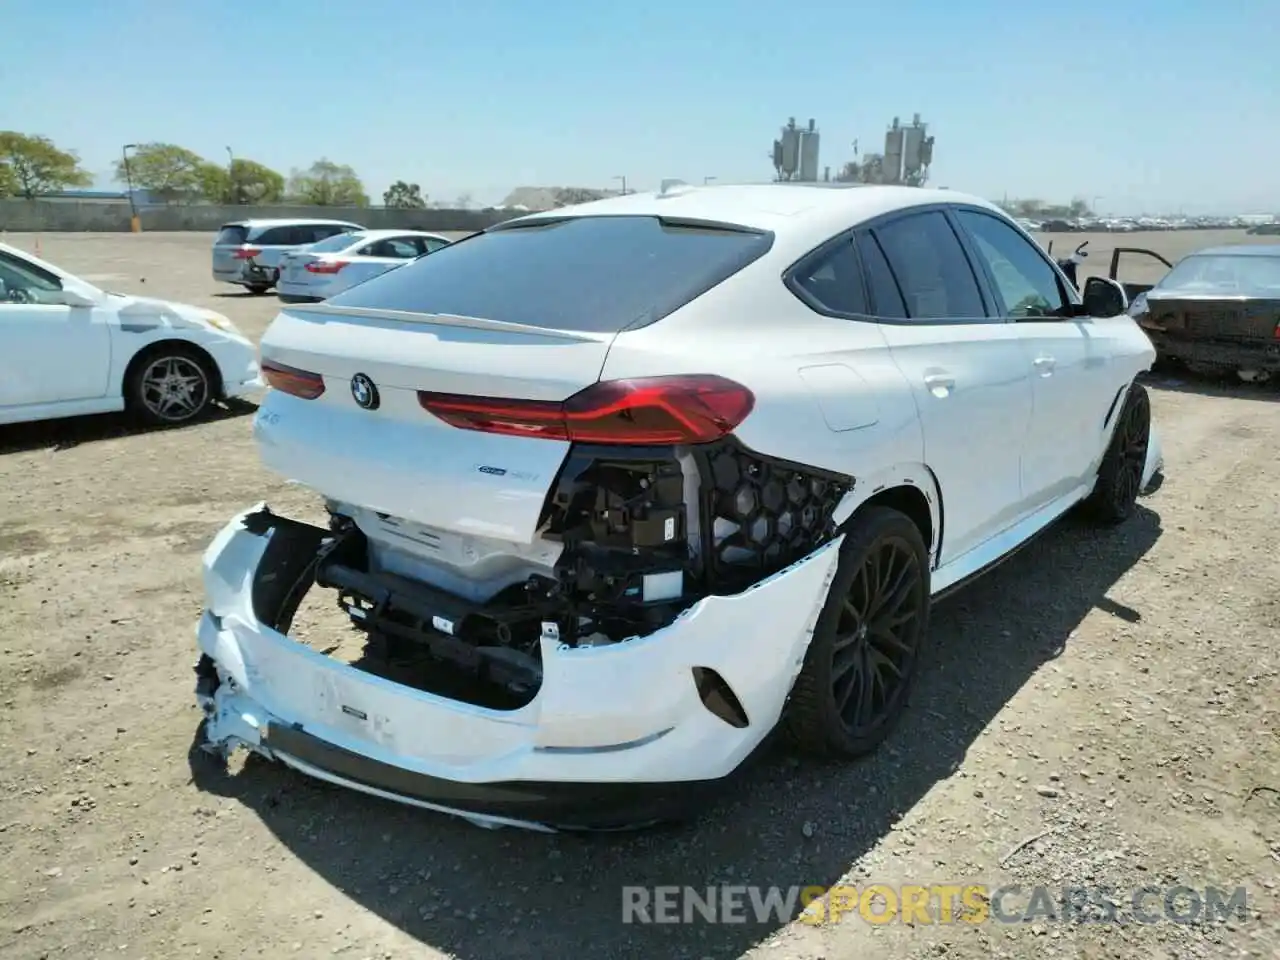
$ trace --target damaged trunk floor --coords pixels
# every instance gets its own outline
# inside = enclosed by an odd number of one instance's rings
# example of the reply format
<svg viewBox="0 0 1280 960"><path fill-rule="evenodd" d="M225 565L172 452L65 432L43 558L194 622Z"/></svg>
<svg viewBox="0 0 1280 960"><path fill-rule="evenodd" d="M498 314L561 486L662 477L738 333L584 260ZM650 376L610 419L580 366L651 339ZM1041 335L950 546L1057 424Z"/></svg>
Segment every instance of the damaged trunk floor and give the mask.
<svg viewBox="0 0 1280 960"><path fill-rule="evenodd" d="M499 710L515 710L531 699L533 692L521 694L508 692L454 665L431 656L411 641L376 633L371 635L353 624L351 618L338 604L338 591L313 585L300 604L288 634L291 639L331 658L365 672L410 688Z"/></svg>

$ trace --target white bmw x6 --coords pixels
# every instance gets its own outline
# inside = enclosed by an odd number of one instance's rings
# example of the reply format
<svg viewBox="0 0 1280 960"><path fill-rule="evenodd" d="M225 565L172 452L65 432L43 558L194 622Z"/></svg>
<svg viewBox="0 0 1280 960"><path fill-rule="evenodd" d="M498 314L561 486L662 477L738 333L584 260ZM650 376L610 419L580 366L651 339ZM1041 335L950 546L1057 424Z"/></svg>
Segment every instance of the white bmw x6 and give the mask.
<svg viewBox="0 0 1280 960"><path fill-rule="evenodd" d="M691 799L726 778L779 725L807 750L852 759L877 747L902 713L927 644L930 601L986 570L1077 504L1106 526L1126 519L1161 464L1147 393L1135 379L1155 357L1115 281L1091 279L1080 295L1036 243L996 207L954 192L880 186L675 186L507 221L319 304L284 308L262 338L263 371L271 387L254 423L264 463L325 497L331 520L325 529L254 507L230 521L205 554L206 610L198 626L197 696L206 714L204 745L215 754L243 745L315 777L489 825L602 830L680 816ZM326 589L365 645L358 662L340 662L289 637L291 620L304 593Z"/></svg>

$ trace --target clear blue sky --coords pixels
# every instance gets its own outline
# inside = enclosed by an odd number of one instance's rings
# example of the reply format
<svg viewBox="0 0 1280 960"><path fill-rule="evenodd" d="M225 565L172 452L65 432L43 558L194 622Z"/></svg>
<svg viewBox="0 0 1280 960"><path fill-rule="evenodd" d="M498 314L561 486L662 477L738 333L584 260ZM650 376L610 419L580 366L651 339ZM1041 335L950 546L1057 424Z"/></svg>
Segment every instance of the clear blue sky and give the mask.
<svg viewBox="0 0 1280 960"><path fill-rule="evenodd" d="M1277 0L1117 0L1111 3L996 0L807 0L707 0L595 3L555 0L4 0L0 5L0 128L43 134L76 151L105 187L122 142L173 141L221 162L227 149L285 172L323 156L355 167L375 195L397 177L418 182L431 197L446 200L467 191L479 202L499 201L514 185L614 186L617 174L643 189L665 177L764 180L772 176L768 147L788 116L819 121L823 165L840 166L857 138L862 150L876 149L891 118L921 112L936 138L933 184L993 197L1086 198L1113 212L1269 212L1280 209L1280 12Z"/></svg>

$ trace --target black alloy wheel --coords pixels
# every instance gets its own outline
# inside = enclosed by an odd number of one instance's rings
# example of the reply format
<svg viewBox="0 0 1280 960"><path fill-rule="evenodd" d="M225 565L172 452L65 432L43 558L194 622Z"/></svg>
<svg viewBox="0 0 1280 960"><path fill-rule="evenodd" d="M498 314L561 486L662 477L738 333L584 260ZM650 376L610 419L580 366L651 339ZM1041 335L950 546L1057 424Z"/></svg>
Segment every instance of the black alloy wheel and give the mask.
<svg viewBox="0 0 1280 960"><path fill-rule="evenodd" d="M1128 392L1111 440L1100 467L1095 487L1086 502L1089 513L1102 524L1117 524L1132 515L1141 489L1150 443L1151 412L1149 395L1142 384L1134 383Z"/></svg>
<svg viewBox="0 0 1280 960"><path fill-rule="evenodd" d="M852 584L842 602L832 650L832 695L848 735L859 739L882 723L905 691L919 643L914 628L923 613L924 599L919 588L921 582L915 554L908 543L896 538L879 541L857 571Z"/></svg>
<svg viewBox="0 0 1280 960"><path fill-rule="evenodd" d="M899 511L874 505L855 517L846 532L835 577L784 714L784 728L794 742L809 753L850 759L871 752L887 737L904 712L926 645L930 607L928 552L916 523Z"/></svg>

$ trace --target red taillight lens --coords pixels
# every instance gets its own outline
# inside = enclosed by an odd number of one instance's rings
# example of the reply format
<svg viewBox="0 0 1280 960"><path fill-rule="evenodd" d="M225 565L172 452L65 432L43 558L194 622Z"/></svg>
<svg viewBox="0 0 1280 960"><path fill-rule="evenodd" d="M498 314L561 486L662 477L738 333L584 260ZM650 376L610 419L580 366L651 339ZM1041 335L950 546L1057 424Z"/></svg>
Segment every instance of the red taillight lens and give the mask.
<svg viewBox="0 0 1280 960"><path fill-rule="evenodd" d="M234 258L240 260L246 260L251 259L261 254L262 250L258 248L246 247L241 247L234 252Z"/></svg>
<svg viewBox="0 0 1280 960"><path fill-rule="evenodd" d="M348 265L349 261L337 260L332 260L328 261L313 261L305 264L305 269L312 274L336 274L344 267Z"/></svg>
<svg viewBox="0 0 1280 960"><path fill-rule="evenodd" d="M1280 322L1277 322L1277 324L1273 331L1273 338L1280 341Z"/></svg>
<svg viewBox="0 0 1280 960"><path fill-rule="evenodd" d="M316 399L324 393L325 385L321 375L272 362L264 361L261 365L263 376L269 386L291 395L304 399Z"/></svg>
<svg viewBox="0 0 1280 960"><path fill-rule="evenodd" d="M499 399L418 391L419 402L424 409L455 427L491 433L602 444L692 444L710 442L731 433L752 411L755 399L747 387L711 374L608 381L594 384L562 402Z"/></svg>

